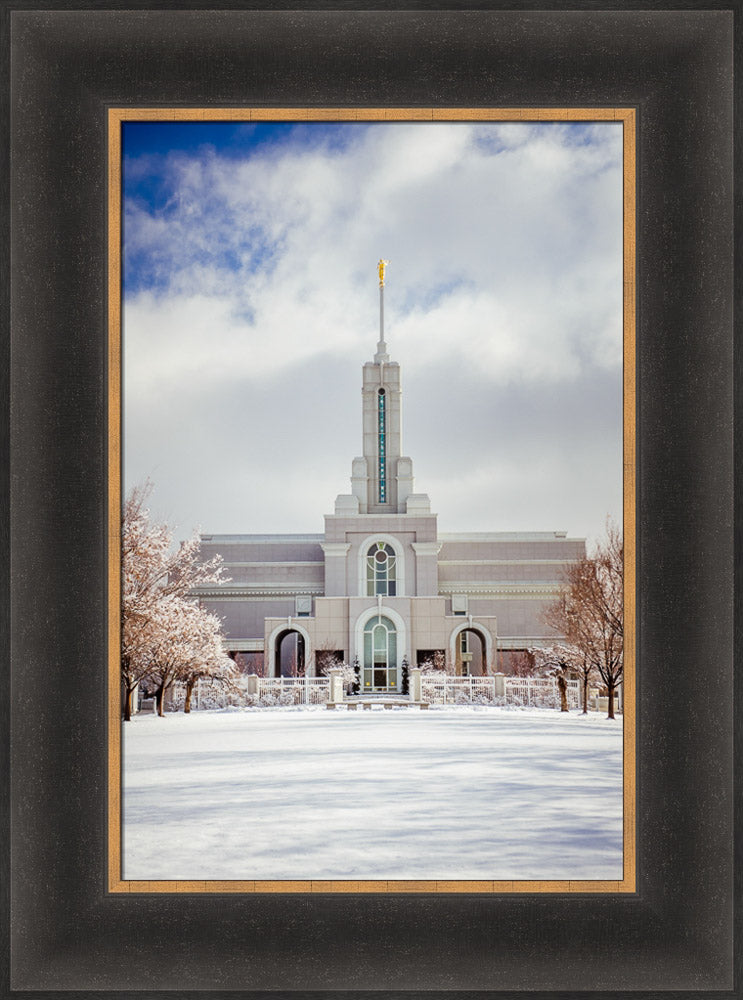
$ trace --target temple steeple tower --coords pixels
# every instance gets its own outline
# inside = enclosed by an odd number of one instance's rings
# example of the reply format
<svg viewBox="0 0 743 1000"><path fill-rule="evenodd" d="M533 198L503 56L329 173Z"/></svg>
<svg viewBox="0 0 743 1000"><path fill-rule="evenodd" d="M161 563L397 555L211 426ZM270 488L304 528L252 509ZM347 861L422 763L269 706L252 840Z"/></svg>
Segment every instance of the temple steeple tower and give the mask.
<svg viewBox="0 0 743 1000"><path fill-rule="evenodd" d="M352 496L338 496L336 506L338 511L354 511L361 514L392 515L430 510L430 502L426 496L413 495L413 475L411 459L402 454L402 397L399 363L390 360L385 337L384 312L385 270L390 261L381 258L378 265L380 304L379 339L373 360L364 364L362 387L362 440L363 454L352 461Z"/></svg>

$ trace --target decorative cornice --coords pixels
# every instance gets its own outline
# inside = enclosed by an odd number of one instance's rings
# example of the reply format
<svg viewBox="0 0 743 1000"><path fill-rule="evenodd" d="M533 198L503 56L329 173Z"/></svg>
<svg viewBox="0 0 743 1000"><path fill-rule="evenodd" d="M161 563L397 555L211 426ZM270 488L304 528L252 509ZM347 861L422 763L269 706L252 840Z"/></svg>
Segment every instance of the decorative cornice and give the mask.
<svg viewBox="0 0 743 1000"><path fill-rule="evenodd" d="M464 541L493 542L528 541L541 542L586 542L585 537L568 537L567 532L560 531L544 532L487 532L465 533L440 533L439 538L445 542L460 542Z"/></svg>
<svg viewBox="0 0 743 1000"><path fill-rule="evenodd" d="M202 542L209 544L282 544L292 542L305 542L320 543L324 539L324 534L286 534L203 534L199 536Z"/></svg>
<svg viewBox="0 0 743 1000"><path fill-rule="evenodd" d="M264 649L264 639L262 638L223 638L222 643L224 650L231 650L237 652L262 652Z"/></svg>
<svg viewBox="0 0 743 1000"><path fill-rule="evenodd" d="M552 599L561 593L561 588L559 584L543 583L530 584L526 583L504 584L491 584L475 582L451 581L439 581L439 596L450 596L454 594L465 594L469 596L496 597L505 599L520 597Z"/></svg>
<svg viewBox="0 0 743 1000"><path fill-rule="evenodd" d="M394 530L391 526L391 522L398 520L400 524L399 530L409 531L409 522L426 518L436 520L438 514L429 512L421 513L398 512L389 513L381 512L374 512L346 514L328 514L324 515L326 521L340 521L344 520L363 521L383 521L387 526L387 530ZM364 528L358 530L368 530L368 526L364 524Z"/></svg>
<svg viewBox="0 0 743 1000"><path fill-rule="evenodd" d="M559 559L445 559L439 560L439 567L450 566L483 565L486 566L510 566L533 565L558 565L562 566L571 564L574 560L564 558Z"/></svg>
<svg viewBox="0 0 743 1000"><path fill-rule="evenodd" d="M536 636L532 635L528 636L512 636L498 635L498 648L503 650L528 648L532 646L542 647L552 645L564 641L564 638L559 636Z"/></svg>
<svg viewBox="0 0 743 1000"><path fill-rule="evenodd" d="M259 561L239 561L225 560L224 563L225 568L229 569L233 567L246 568L287 568L317 566L324 566L324 560L281 560Z"/></svg>
<svg viewBox="0 0 743 1000"><path fill-rule="evenodd" d="M324 587L304 582L297 582L287 586L248 585L213 587L205 586L191 591L192 596L200 598L207 598L211 600L256 600L261 598L278 596L293 599L298 595L324 596Z"/></svg>
<svg viewBox="0 0 743 1000"><path fill-rule="evenodd" d="M345 556L350 549L351 545L350 543L323 543L321 547L326 557L336 557Z"/></svg>
<svg viewBox="0 0 743 1000"><path fill-rule="evenodd" d="M426 556L437 555L441 548L441 541L429 541L427 542L412 542L411 545L418 556Z"/></svg>

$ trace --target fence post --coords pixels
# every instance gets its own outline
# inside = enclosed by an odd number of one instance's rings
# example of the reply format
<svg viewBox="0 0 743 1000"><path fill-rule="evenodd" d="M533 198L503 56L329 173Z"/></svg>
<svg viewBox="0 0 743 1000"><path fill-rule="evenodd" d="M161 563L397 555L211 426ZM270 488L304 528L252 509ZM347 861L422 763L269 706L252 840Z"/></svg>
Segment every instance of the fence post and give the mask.
<svg viewBox="0 0 743 1000"><path fill-rule="evenodd" d="M344 702L344 690L342 673L339 669L333 668L329 671L330 679L330 702L334 704Z"/></svg>
<svg viewBox="0 0 743 1000"><path fill-rule="evenodd" d="M258 676L255 674L248 674L247 679L247 692L248 696L253 695L258 695Z"/></svg>
<svg viewBox="0 0 743 1000"><path fill-rule="evenodd" d="M410 669L409 674L409 686L410 698L412 702L422 702L422 675L421 668L416 666Z"/></svg>
<svg viewBox="0 0 743 1000"><path fill-rule="evenodd" d="M494 687L494 697L502 696L505 697L505 674L502 672L496 672L493 677Z"/></svg>

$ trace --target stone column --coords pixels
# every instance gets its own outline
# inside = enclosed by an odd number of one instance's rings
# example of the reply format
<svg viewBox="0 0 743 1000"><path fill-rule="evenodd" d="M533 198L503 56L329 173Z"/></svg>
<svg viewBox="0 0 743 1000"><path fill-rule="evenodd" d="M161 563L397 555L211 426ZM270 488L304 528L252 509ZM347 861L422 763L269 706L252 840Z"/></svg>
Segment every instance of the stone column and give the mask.
<svg viewBox="0 0 743 1000"><path fill-rule="evenodd" d="M258 676L255 674L249 674L247 677L247 692L248 696L258 694Z"/></svg>
<svg viewBox="0 0 743 1000"><path fill-rule="evenodd" d="M494 674L495 692L496 697L501 696L505 697L505 674L502 672L497 672Z"/></svg>

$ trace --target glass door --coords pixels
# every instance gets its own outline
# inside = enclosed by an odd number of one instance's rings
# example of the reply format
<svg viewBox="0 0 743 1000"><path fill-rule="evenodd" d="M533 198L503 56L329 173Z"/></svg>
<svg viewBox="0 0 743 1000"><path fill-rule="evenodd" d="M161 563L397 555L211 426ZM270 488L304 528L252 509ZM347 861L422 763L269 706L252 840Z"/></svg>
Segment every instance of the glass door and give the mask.
<svg viewBox="0 0 743 1000"><path fill-rule="evenodd" d="M363 693L393 693L398 691L397 651L396 646L396 631L392 622L386 617L379 616L371 619L364 630L364 650Z"/></svg>

